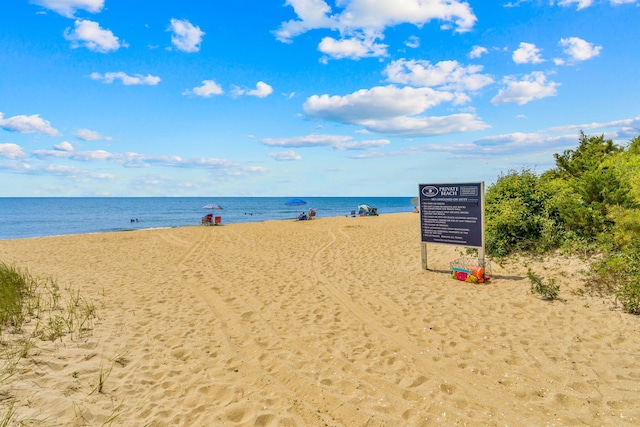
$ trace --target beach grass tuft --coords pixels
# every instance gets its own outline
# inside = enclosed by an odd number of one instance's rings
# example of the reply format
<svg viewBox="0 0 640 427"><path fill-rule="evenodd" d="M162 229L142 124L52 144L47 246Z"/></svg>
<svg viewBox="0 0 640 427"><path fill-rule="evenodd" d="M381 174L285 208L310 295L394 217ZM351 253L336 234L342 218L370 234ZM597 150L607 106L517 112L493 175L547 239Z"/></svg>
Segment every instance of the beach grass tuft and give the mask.
<svg viewBox="0 0 640 427"><path fill-rule="evenodd" d="M11 381L20 371L18 367L21 361L28 357L32 349L36 348L39 340L62 341L65 336L72 340L85 337L91 333L94 321L97 317L97 311L94 303L70 288L62 290L54 279L33 276L29 271L0 261L0 392L5 403L3 412L0 416L0 426L21 424L17 421L15 396L11 393ZM104 384L112 369L105 369L101 366L96 387L93 392L103 393Z"/></svg>

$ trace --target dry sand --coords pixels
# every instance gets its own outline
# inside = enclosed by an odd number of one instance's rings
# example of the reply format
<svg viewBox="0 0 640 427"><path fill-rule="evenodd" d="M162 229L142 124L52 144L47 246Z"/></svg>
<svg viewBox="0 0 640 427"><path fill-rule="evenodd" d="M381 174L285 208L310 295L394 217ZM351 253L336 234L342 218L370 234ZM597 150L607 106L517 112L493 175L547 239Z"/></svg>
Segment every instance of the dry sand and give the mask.
<svg viewBox="0 0 640 427"><path fill-rule="evenodd" d="M430 425L589 426L640 425L640 318L612 309L612 301L572 293L582 285L581 261L568 259L521 260L492 266L492 281L479 286L453 280L448 273L449 262L461 256L462 248L436 245L428 246L429 272L421 269L419 215L408 213L358 218L321 218L310 221L279 221L211 227L195 227L0 241L0 260L28 268L32 274L54 277L61 287L74 289L96 303L98 317L89 335L39 342L20 363L15 375L0 384L3 413L14 397L14 425L231 426L412 426ZM530 292L527 267L545 278L556 278L563 301L545 302ZM102 392L94 391L102 373Z"/></svg>

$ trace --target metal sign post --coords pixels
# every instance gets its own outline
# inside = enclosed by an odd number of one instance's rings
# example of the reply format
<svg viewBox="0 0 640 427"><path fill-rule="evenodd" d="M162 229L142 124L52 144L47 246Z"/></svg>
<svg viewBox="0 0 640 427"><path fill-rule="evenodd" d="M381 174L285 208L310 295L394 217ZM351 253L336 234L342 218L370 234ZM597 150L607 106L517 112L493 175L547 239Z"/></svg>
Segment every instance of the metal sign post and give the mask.
<svg viewBox="0 0 640 427"><path fill-rule="evenodd" d="M423 269L428 270L427 257L427 243L445 244L478 248L478 264L483 267L485 263L484 218L484 182L476 183L428 184L419 184L419 193L422 247L422 263Z"/></svg>

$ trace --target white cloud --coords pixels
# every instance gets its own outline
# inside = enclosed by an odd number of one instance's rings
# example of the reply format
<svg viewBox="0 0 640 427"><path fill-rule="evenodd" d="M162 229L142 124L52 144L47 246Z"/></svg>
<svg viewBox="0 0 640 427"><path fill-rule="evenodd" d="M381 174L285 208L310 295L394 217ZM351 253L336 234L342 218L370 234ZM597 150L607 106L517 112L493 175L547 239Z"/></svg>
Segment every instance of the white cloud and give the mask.
<svg viewBox="0 0 640 427"><path fill-rule="evenodd" d="M15 159L20 159L26 157L25 153L22 151L22 147L16 144L10 143L0 143L0 158Z"/></svg>
<svg viewBox="0 0 640 427"><path fill-rule="evenodd" d="M128 75L123 72L110 72L103 74L105 75L95 72L90 74L90 78L94 80L100 80L104 83L111 84L116 80L120 80L124 85L157 85L161 81L160 77L150 75L144 76L140 74L136 74L133 76Z"/></svg>
<svg viewBox="0 0 640 427"><path fill-rule="evenodd" d="M25 134L26 133L39 133L51 136L59 136L61 133L50 125L49 121L41 119L38 113L30 116L22 115L15 116L5 119L4 120L3 115L0 111L0 127L8 131L13 131Z"/></svg>
<svg viewBox="0 0 640 427"><path fill-rule="evenodd" d="M334 148L338 150L347 150L351 151L356 150L369 150L386 146L390 144L390 141L387 139L379 139L375 140L352 141L340 143L335 145Z"/></svg>
<svg viewBox="0 0 640 427"><path fill-rule="evenodd" d="M331 12L331 8L322 0L285 0L285 4L293 7L295 13L299 19L283 22L278 30L274 32L276 38L280 41L288 43L295 37L310 30L324 28L337 29L337 24L334 19L328 16Z"/></svg>
<svg viewBox="0 0 640 427"><path fill-rule="evenodd" d="M366 120L378 120L401 116L418 114L445 101L450 101L454 99L454 95L447 92L437 91L427 87L417 88L408 87L400 88L390 85L386 86L360 90L345 96L313 95L306 100L303 106L304 111L309 117L334 121L342 123L359 124Z"/></svg>
<svg viewBox="0 0 640 427"><path fill-rule="evenodd" d="M86 20L75 20L75 28L72 32L70 28L65 29L64 38L71 42L71 48L77 48L83 46L90 50L102 53L118 50L121 47L127 47L127 43L120 43L119 39L109 30L102 29L97 22Z"/></svg>
<svg viewBox="0 0 640 427"><path fill-rule="evenodd" d="M200 49L200 45L205 34L199 27L193 25L187 20L183 20L172 18L170 22L170 26L168 30L172 32L171 40L173 45L180 51L189 52L198 52Z"/></svg>
<svg viewBox="0 0 640 427"><path fill-rule="evenodd" d="M630 119L626 119L607 122L602 123L598 122L586 123L574 125L559 126L548 129L548 131L557 132L561 132L572 131L577 132L581 130L592 129L600 129L602 130L610 128L618 128L623 134L630 134L631 138L637 136L640 131L640 116Z"/></svg>
<svg viewBox="0 0 640 427"><path fill-rule="evenodd" d="M252 90L248 90L235 86L232 93L236 96L246 95L249 96L254 96L262 98L269 96L273 91L271 86L261 81L256 84L256 89Z"/></svg>
<svg viewBox="0 0 640 427"><path fill-rule="evenodd" d="M573 4L577 4L577 10L580 10L588 7L592 5L593 4L593 0L559 0L558 3L561 6L570 6Z"/></svg>
<svg viewBox="0 0 640 427"><path fill-rule="evenodd" d="M420 45L420 39L416 36L410 36L405 42L404 44L408 47L411 48L418 48Z"/></svg>
<svg viewBox="0 0 640 427"><path fill-rule="evenodd" d="M559 45L565 48L564 51L573 61L584 61L599 55L602 48L602 46L596 46L578 37L570 37L568 38L564 38L560 40Z"/></svg>
<svg viewBox="0 0 640 427"><path fill-rule="evenodd" d="M330 37L324 37L318 46L319 51L335 59L358 59L366 57L378 57L387 56L387 45L375 43L375 39L369 37L365 39L351 38L337 40Z"/></svg>
<svg viewBox="0 0 640 427"><path fill-rule="evenodd" d="M550 81L547 82L545 74L541 72L534 72L530 74L525 75L523 79L519 81L512 77L506 77L503 81L507 86L498 93L491 101L493 105L508 103L515 103L522 105L532 101L550 96L555 96L557 87L561 84Z"/></svg>
<svg viewBox="0 0 640 427"><path fill-rule="evenodd" d="M67 152L75 150L74 149L74 147L68 141L64 141L59 144L55 145L54 144L54 149L60 151L67 151Z"/></svg>
<svg viewBox="0 0 640 427"><path fill-rule="evenodd" d="M188 95L192 94L203 97L208 98L214 95L220 95L224 93L223 89L213 80L203 80L201 86L193 88L192 90L187 90L183 92L183 95Z"/></svg>
<svg viewBox="0 0 640 427"><path fill-rule="evenodd" d="M367 120L361 123L366 129L372 132L389 135L405 137L419 137L430 136L461 132L466 132L487 129L489 126L473 114L455 114L447 116L438 116L426 117L422 116L414 117L399 117L383 120Z"/></svg>
<svg viewBox="0 0 640 427"><path fill-rule="evenodd" d="M33 3L54 11L59 14L68 18L72 18L77 10L85 10L91 13L97 13L101 11L104 6L104 0L31 0L31 3Z"/></svg>
<svg viewBox="0 0 640 427"><path fill-rule="evenodd" d="M269 96L273 91L272 87L266 83L259 81L256 85L256 89L247 92L246 94L250 96L255 96L261 98L263 98Z"/></svg>
<svg viewBox="0 0 640 427"><path fill-rule="evenodd" d="M277 161L297 161L302 160L302 156L296 153L296 152L292 150L288 150L286 151L280 152L276 152L268 153L268 156L272 158Z"/></svg>
<svg viewBox="0 0 640 427"><path fill-rule="evenodd" d="M406 137L417 136L427 136L484 129L489 126L472 114L454 114L449 116L435 117L417 116L426 110L443 102L460 102L468 99L464 94L439 91L426 87L415 88L409 87L399 88L391 86L377 87L367 90L361 90L345 96L313 95L304 103L303 108L307 117L363 126L367 132Z"/></svg>
<svg viewBox="0 0 640 427"><path fill-rule="evenodd" d="M442 22L441 28L446 29L454 27L456 32L466 32L472 28L477 19L467 2L455 0L405 0L401 2L394 0L343 0L335 2L336 9L342 8L334 13L329 5L324 0L287 0L285 4L293 7L298 19L283 22L274 33L279 41L289 43L296 36L315 29L327 29L339 32L341 36L340 42L330 37L322 41L321 48L328 54L341 54L335 57L354 59L359 51L366 52L366 56L379 56L386 55L386 46L375 43L376 39L383 38L384 30L388 27L404 24L412 24L418 27L435 20ZM360 43L353 43L355 38Z"/></svg>
<svg viewBox="0 0 640 427"><path fill-rule="evenodd" d="M515 63L519 64L523 64L530 63L535 64L543 62L543 60L540 55L541 50L531 43L521 42L518 49L513 52L512 58Z"/></svg>
<svg viewBox="0 0 640 427"><path fill-rule="evenodd" d="M249 166L223 159L207 158L184 159L178 156L166 156L152 155L132 152L118 153L113 153L102 150L85 151L73 150L64 150L65 146L59 146L54 150L34 150L30 152L32 156L39 159L65 159L82 162L113 162L127 168L144 168L152 166L157 166L173 168L192 168L214 170L229 176L237 176L246 174L263 173L267 169L257 166Z"/></svg>
<svg viewBox="0 0 640 427"><path fill-rule="evenodd" d="M88 129L79 129L76 133L76 138L86 141L110 140L112 140L112 138L110 137L104 136L99 133L95 131L92 131Z"/></svg>
<svg viewBox="0 0 640 427"><path fill-rule="evenodd" d="M591 0L559 0L557 5L564 6L570 6L576 4L578 10L584 9L593 5L595 1ZM626 4L636 4L638 0L609 0L611 5L616 6Z"/></svg>
<svg viewBox="0 0 640 427"><path fill-rule="evenodd" d="M434 65L425 60L411 60L401 59L391 62L382 73L386 74L390 82L406 84L415 86L438 87L444 90L457 90L461 91L470 90L477 90L489 84L493 83L493 79L487 75L479 74L484 68L478 65L464 66L456 61L441 61Z"/></svg>
<svg viewBox="0 0 640 427"><path fill-rule="evenodd" d="M306 136L290 138L266 138L261 141L264 144L268 146L287 147L301 148L306 147L334 146L351 140L351 137L347 136L333 135L310 135Z"/></svg>
<svg viewBox="0 0 640 427"><path fill-rule="evenodd" d="M469 54L470 59L471 58L478 58L482 56L483 54L487 54L488 50L484 47L480 46L474 46Z"/></svg>
<svg viewBox="0 0 640 427"><path fill-rule="evenodd" d="M391 142L386 139L353 141L351 136L333 135L308 135L306 136L287 138L264 138L261 142L268 146L291 147L298 148L321 147L330 147L337 150L368 150L383 147Z"/></svg>

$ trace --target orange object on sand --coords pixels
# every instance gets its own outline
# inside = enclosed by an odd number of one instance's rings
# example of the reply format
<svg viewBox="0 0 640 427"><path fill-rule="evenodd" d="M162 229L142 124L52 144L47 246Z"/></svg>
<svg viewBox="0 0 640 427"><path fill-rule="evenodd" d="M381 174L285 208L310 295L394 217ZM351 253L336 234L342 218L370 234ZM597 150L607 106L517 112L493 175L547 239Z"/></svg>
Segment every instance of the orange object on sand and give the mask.
<svg viewBox="0 0 640 427"><path fill-rule="evenodd" d="M484 267L478 266L472 266L467 268L472 271L472 275L474 275L478 280L481 284L484 280Z"/></svg>

